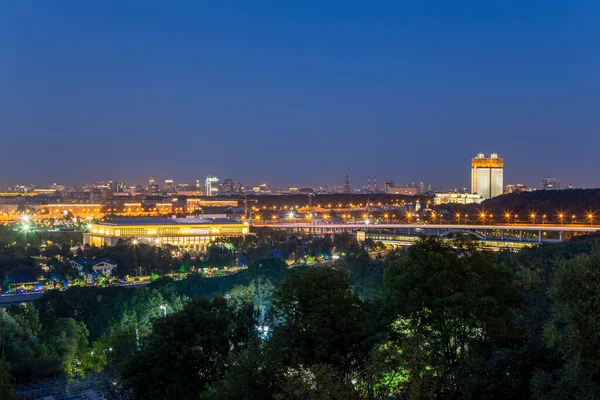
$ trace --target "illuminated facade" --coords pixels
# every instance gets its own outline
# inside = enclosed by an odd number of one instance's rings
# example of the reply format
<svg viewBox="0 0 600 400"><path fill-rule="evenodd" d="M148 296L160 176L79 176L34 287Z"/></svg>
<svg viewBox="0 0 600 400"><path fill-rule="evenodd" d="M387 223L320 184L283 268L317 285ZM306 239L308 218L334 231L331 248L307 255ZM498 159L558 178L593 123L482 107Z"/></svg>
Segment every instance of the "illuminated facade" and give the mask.
<svg viewBox="0 0 600 400"><path fill-rule="evenodd" d="M477 154L477 157L472 159L471 182L471 194L480 194L485 200L503 194L504 189L503 178L503 158L498 158L498 154L492 153L489 158L486 158L483 153Z"/></svg>
<svg viewBox="0 0 600 400"><path fill-rule="evenodd" d="M186 209L188 212L192 212L196 211L200 208L205 207L238 207L238 200L211 200L199 198L186 198Z"/></svg>
<svg viewBox="0 0 600 400"><path fill-rule="evenodd" d="M434 197L434 205L451 204L480 204L484 200L482 195L478 194L450 193L436 193Z"/></svg>
<svg viewBox="0 0 600 400"><path fill-rule="evenodd" d="M233 219L219 218L149 218L145 219L125 219L93 224L89 232L84 234L84 243L93 246L114 246L121 239L133 239L159 245L168 244L189 251L204 251L209 243L218 239L226 237L244 236L249 233L248 226Z"/></svg>
<svg viewBox="0 0 600 400"><path fill-rule="evenodd" d="M219 190L218 185L219 179L216 177L208 176L206 179L205 184L206 196L214 196L218 194Z"/></svg>

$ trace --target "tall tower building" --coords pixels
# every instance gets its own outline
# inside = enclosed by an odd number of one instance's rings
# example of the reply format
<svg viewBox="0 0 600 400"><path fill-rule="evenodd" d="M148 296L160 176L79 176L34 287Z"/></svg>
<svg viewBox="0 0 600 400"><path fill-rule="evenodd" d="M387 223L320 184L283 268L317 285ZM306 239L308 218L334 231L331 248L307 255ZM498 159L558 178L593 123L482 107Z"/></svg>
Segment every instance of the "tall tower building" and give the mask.
<svg viewBox="0 0 600 400"><path fill-rule="evenodd" d="M485 200L502 194L504 189L503 182L503 159L498 157L497 153L492 153L488 159L483 153L479 153L476 157L472 159L471 182L471 193L476 193L482 195Z"/></svg>
<svg viewBox="0 0 600 400"><path fill-rule="evenodd" d="M175 192L175 188L174 181L171 179L167 178L166 180L165 178L164 191L167 192Z"/></svg>
<svg viewBox="0 0 600 400"><path fill-rule="evenodd" d="M350 171L346 170L345 182L344 187L344 193L350 193L350 187L349 172Z"/></svg>
<svg viewBox="0 0 600 400"><path fill-rule="evenodd" d="M218 184L219 180L217 177L208 176L205 181L205 189L206 191L205 195L208 196L214 196L218 194L219 190Z"/></svg>

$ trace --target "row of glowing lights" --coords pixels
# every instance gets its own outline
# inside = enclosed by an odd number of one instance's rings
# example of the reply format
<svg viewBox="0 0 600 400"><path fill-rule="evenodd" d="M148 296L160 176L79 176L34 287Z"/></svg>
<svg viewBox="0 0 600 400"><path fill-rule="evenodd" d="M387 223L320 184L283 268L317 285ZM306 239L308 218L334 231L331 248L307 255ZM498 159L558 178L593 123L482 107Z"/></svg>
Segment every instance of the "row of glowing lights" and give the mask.
<svg viewBox="0 0 600 400"><path fill-rule="evenodd" d="M494 215L482 212L479 215L479 219L483 222L487 221L492 222ZM518 221L518 214L505 213L504 216L508 224L513 219L515 223ZM455 217L458 223L462 220L466 223L468 220L468 214L455 213ZM430 212L430 217L434 222L437 219L442 220L444 216L441 214L437 214L434 212ZM538 217L538 213L529 213L529 219L534 225ZM410 221L414 218L419 218L418 214L414 213L406 213L405 215L407 220ZM559 222L563 223L567 214L560 212L556 214ZM594 218L594 213L588 212L586 215L586 220L593 224ZM370 222L369 217L373 217L374 215L362 214L362 218L366 223ZM288 213L287 219L295 219L297 218L293 211ZM342 214L341 218L345 220L353 217L348 214ZM309 213L305 215L305 219L309 220L313 218L313 214ZM547 220L547 215L542 213L541 217L544 224ZM572 223L576 223L576 215L572 213L571 218ZM262 220L262 215L255 215L254 218L258 221ZM321 217L325 220L329 219L331 215L325 214ZM384 214L383 217L386 221L391 217L388 214ZM271 219L277 222L278 218L276 215L272 215ZM395 218L396 214L391 216Z"/></svg>
<svg viewBox="0 0 600 400"><path fill-rule="evenodd" d="M339 208L350 208L374 206L403 206L407 203L403 200L401 202L389 203L384 204L380 202L378 203L362 203L356 204L350 203L345 207L342 203L336 205L334 204L329 204L321 206L322 205L318 204L313 207L318 208L328 208L332 209ZM286 205L284 206L276 206L266 207L268 206L259 207L253 206L251 210L257 211L261 209L264 210L277 210L300 209L309 208L309 205L303 206L297 206L299 205L291 206ZM431 203L428 199L427 203L428 207Z"/></svg>

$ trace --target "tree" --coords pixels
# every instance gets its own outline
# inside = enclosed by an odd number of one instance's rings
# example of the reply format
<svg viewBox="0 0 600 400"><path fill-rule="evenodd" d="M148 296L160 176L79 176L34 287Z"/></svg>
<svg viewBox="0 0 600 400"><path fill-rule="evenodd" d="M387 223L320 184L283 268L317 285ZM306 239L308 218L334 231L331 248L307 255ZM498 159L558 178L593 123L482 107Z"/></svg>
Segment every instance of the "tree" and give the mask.
<svg viewBox="0 0 600 400"><path fill-rule="evenodd" d="M323 364L317 364L311 367L301 367L289 370L281 386L281 391L274 396L274 399L283 400L326 400L333 399L356 400L360 400L359 394L354 388L350 379L331 365Z"/></svg>
<svg viewBox="0 0 600 400"><path fill-rule="evenodd" d="M262 276L258 276L252 280L249 284L245 285L238 284L233 286L226 296L235 300L240 303L248 303L253 304L256 309L263 315L267 310L270 305L272 295L275 289L275 288L269 279Z"/></svg>
<svg viewBox="0 0 600 400"><path fill-rule="evenodd" d="M471 241L457 240L451 245L435 237L424 237L388 266L384 278L389 300L396 309L398 316L392 327L401 343L404 368L409 378L409 384L406 390L409 395L418 397L475 396L482 386L477 380L477 374L487 356L488 346L505 333L507 326L507 306L513 297L510 272L497 265L493 254L481 251Z"/></svg>
<svg viewBox="0 0 600 400"><path fill-rule="evenodd" d="M539 373L534 381L534 388L540 397L551 398L596 398L600 390L600 304L598 300L600 296L600 247L596 245L591 254L581 254L572 259L559 262L549 292L554 305L553 319L546 329L545 336L547 344L558 351L564 361L564 365L553 377L548 373Z"/></svg>
<svg viewBox="0 0 600 400"><path fill-rule="evenodd" d="M364 338L363 325L362 302L352 291L349 281L345 274L335 269L322 267L295 273L288 276L274 294L270 312L270 323L273 333L272 344L280 353L284 363L294 366L299 365L329 364L343 371L349 371L364 359L361 344Z"/></svg>
<svg viewBox="0 0 600 400"><path fill-rule="evenodd" d="M384 263L380 260L372 260L366 251L362 251L355 254L350 254L341 258L336 262L336 266L342 271L346 273L352 283L355 293L364 300L369 299L373 299L383 294L384 290L383 283Z"/></svg>
<svg viewBox="0 0 600 400"><path fill-rule="evenodd" d="M90 358L90 352L88 348L88 330L83 322L78 322L71 318L61 318L54 321L50 328L44 332L44 341L48 348L59 357L61 364L61 368L64 374L69 376L76 375L84 375L94 368L94 362Z"/></svg>
<svg viewBox="0 0 600 400"><path fill-rule="evenodd" d="M4 359L8 364L10 368L10 374L20 382L39 379L50 376L55 376L61 374L61 359L56 355L51 353L44 343L37 336L32 333L30 327L23 326L8 313L0 312L0 347L3 352Z"/></svg>
<svg viewBox="0 0 600 400"><path fill-rule="evenodd" d="M7 400L16 400L16 395L13 386L14 382L14 378L10 374L10 370L9 366L7 362L0 358L0 399Z"/></svg>
<svg viewBox="0 0 600 400"><path fill-rule="evenodd" d="M209 389L210 384L222 378L226 370L226 362L231 351L239 351L245 347L254 333L255 316L252 307L231 308L223 297L217 297L211 301L204 299L197 299L187 303L181 311L156 320L153 326L153 331L143 348L128 362L124 365L122 376L136 399L197 399L199 394Z"/></svg>

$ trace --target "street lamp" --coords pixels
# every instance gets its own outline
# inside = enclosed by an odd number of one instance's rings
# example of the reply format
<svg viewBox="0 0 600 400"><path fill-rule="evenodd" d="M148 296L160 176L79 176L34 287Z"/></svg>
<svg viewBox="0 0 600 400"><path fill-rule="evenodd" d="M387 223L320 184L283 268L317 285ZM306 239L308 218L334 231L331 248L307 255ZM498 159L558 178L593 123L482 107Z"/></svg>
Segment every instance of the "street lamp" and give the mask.
<svg viewBox="0 0 600 400"><path fill-rule="evenodd" d="M532 220L532 224L535 225L536 218L536 214L532 212L530 215L530 219Z"/></svg>
<svg viewBox="0 0 600 400"><path fill-rule="evenodd" d="M460 225L460 213L456 213L457 225Z"/></svg>
<svg viewBox="0 0 600 400"><path fill-rule="evenodd" d="M591 212L590 211L587 215L587 219L588 218L590 222L590 226L594 225L593 224L594 218L594 214Z"/></svg>
<svg viewBox="0 0 600 400"><path fill-rule="evenodd" d="M28 250L27 233L28 233L30 229L30 225L26 223L24 225L23 223L22 230L23 231L25 238L25 255L27 258L28 254Z"/></svg>
<svg viewBox="0 0 600 400"><path fill-rule="evenodd" d="M558 212L558 216L559 222L562 224L560 225L564 225L564 213L560 212L559 214Z"/></svg>
<svg viewBox="0 0 600 400"><path fill-rule="evenodd" d="M545 224L547 216L545 215L547 214L543 214L542 217L542 224Z"/></svg>
<svg viewBox="0 0 600 400"><path fill-rule="evenodd" d="M163 312L163 317L167 317L166 316L167 307L164 305L160 305L160 308Z"/></svg>
<svg viewBox="0 0 600 400"><path fill-rule="evenodd" d="M511 217L510 213L505 213L505 218L507 222L507 224L510 224L510 215Z"/></svg>
<svg viewBox="0 0 600 400"><path fill-rule="evenodd" d="M480 218L482 222L482 225L486 224L485 223L485 219L486 215L485 212L481 212L480 214Z"/></svg>
<svg viewBox="0 0 600 400"><path fill-rule="evenodd" d="M576 223L575 222L576 217L573 213L571 220L572 218L572 224Z"/></svg>

